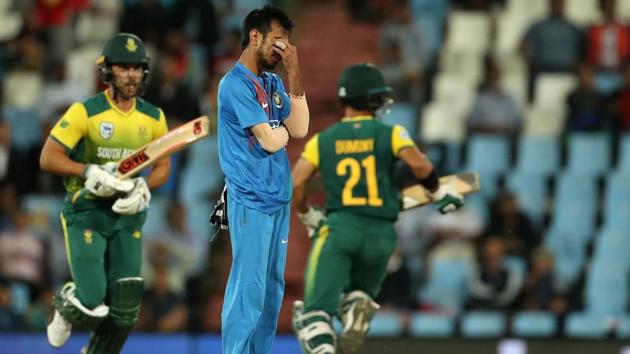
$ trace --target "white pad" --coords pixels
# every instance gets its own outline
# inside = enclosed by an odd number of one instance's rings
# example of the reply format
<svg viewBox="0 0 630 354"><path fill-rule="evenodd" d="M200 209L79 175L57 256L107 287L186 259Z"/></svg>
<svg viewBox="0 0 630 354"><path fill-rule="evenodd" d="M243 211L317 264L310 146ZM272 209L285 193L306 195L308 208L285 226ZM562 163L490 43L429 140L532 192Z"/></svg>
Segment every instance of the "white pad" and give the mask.
<svg viewBox="0 0 630 354"><path fill-rule="evenodd" d="M75 296L76 286L73 282L65 284L61 291L66 300L68 301L75 307L85 314L91 317L101 318L105 318L109 313L109 307L103 304L99 305L91 310L86 308Z"/></svg>
<svg viewBox="0 0 630 354"><path fill-rule="evenodd" d="M306 313L301 312L303 303L301 301L294 303L293 324L294 330L297 336L304 354L336 354L336 335L331 325L332 318L325 311L313 311ZM311 341L315 338L322 335L331 337L333 341L333 344L327 343L323 343L316 346L311 345ZM323 320L319 320L306 325L302 324L313 318L323 318Z"/></svg>

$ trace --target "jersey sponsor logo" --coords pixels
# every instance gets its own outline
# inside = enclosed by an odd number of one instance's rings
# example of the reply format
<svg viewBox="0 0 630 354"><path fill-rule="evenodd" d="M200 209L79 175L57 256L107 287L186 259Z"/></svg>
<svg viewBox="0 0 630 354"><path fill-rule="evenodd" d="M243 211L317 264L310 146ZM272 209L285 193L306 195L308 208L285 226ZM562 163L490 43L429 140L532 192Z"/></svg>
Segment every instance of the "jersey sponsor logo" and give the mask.
<svg viewBox="0 0 630 354"><path fill-rule="evenodd" d="M69 122L65 120L62 120L59 125L60 127L60 128L64 129L68 127L69 126Z"/></svg>
<svg viewBox="0 0 630 354"><path fill-rule="evenodd" d="M282 108L283 104L284 103L281 95L279 92L275 91L273 94L273 102L275 107L278 108Z"/></svg>
<svg viewBox="0 0 630 354"><path fill-rule="evenodd" d="M268 121L271 128L274 129L279 127L281 122L280 120L274 119Z"/></svg>
<svg viewBox="0 0 630 354"><path fill-rule="evenodd" d="M261 104L262 108L266 110L268 107L268 103L266 102L262 102Z"/></svg>
<svg viewBox="0 0 630 354"><path fill-rule="evenodd" d="M118 171L120 174L124 174L129 171L147 161L149 157L145 152L146 149L143 149L130 156L120 163L118 167Z"/></svg>
<svg viewBox="0 0 630 354"><path fill-rule="evenodd" d="M127 40L125 47L129 52L136 52L136 51L138 47L134 39L130 37L128 37Z"/></svg>
<svg viewBox="0 0 630 354"><path fill-rule="evenodd" d="M339 140L335 142L335 146L336 154L341 154L360 153L369 152L373 151L374 147L374 139L354 139L352 140Z"/></svg>
<svg viewBox="0 0 630 354"><path fill-rule="evenodd" d="M104 121L106 122L101 122L99 126L99 132L101 137L106 140L110 139L113 136L114 132L114 126L112 122L110 122Z"/></svg>
<svg viewBox="0 0 630 354"><path fill-rule="evenodd" d="M130 149L122 148L97 147L97 157L101 159L114 160L119 160L127 157L133 154L134 150Z"/></svg>

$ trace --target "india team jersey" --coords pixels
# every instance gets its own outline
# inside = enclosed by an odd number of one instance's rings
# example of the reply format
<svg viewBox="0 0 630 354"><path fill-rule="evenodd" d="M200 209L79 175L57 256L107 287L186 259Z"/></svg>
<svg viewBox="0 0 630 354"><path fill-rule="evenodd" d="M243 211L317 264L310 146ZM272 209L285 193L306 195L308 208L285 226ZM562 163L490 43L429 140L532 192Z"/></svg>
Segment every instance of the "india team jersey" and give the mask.
<svg viewBox="0 0 630 354"><path fill-rule="evenodd" d="M263 123L269 123L272 128L277 128L290 114L290 101L280 77L272 73L264 72L258 77L239 62L221 79L218 89L218 141L220 165L225 176L229 197L248 207L269 213L274 212L287 205L291 200L292 185L289 162L285 148L273 153L269 153L262 149L258 141L251 131L251 127Z"/></svg>
<svg viewBox="0 0 630 354"><path fill-rule="evenodd" d="M104 91L80 103L74 103L52 129L50 136L66 148L71 159L81 163L102 164L112 161L117 161L127 156L140 147L164 135L168 130L165 117L161 110L141 98L136 98L134 108L126 113L118 109ZM65 187L68 192L75 192L83 187L83 179L72 177L65 180Z"/></svg>
<svg viewBox="0 0 630 354"><path fill-rule="evenodd" d="M301 157L308 161L321 172L321 177L327 193L326 210L330 212L342 209L355 213L382 219L396 220L400 209L400 194L394 178L394 172L398 154L403 148L416 146L406 130L400 125L391 126L375 120L370 116L346 118L311 138L307 143Z"/></svg>

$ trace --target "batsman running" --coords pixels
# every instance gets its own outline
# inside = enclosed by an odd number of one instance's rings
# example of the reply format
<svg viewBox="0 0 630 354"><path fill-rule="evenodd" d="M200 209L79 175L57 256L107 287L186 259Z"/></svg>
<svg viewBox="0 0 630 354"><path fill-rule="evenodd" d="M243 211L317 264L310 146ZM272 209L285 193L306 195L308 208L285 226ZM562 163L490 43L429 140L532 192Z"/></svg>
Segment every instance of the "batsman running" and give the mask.
<svg viewBox="0 0 630 354"><path fill-rule="evenodd" d="M378 295L385 275L388 260L395 249L397 238L394 225L401 208L400 194L394 179L394 166L399 159L409 166L418 182L431 192L431 198L442 213L453 211L463 205L463 197L451 186L440 186L437 174L431 162L418 149L406 130L401 125L389 126L375 119L375 113L390 101L391 89L386 86L381 72L372 64L357 64L349 67L343 72L338 82L338 96L344 109L345 118L311 138L293 170L293 203L302 222L307 228L312 239L312 245L305 274L305 301L295 301L293 311L293 326L304 354L355 353L360 348L371 321L379 306L373 299ZM305 193L305 185L314 175L319 170L326 193L325 213L310 206ZM343 325L343 333L338 343L331 321L334 315L338 315Z"/></svg>
<svg viewBox="0 0 630 354"><path fill-rule="evenodd" d="M73 282L67 283L53 299L55 314L47 329L48 340L53 347L61 347L66 343L73 327L91 330L89 345L81 352L89 354L115 354L120 352L138 317L144 280L140 277L142 250L142 229L151 197L150 190L164 184L168 179L170 167L169 158L158 161L147 176L124 180L118 179L114 173L115 162L127 156L135 150L167 133L167 124L162 110L138 97L143 91L149 72L149 59L146 55L143 42L134 34L118 33L106 41L97 62L101 79L109 88L80 103L74 103L55 125L41 152L40 165L43 170L65 177L64 184L67 191L61 215L67 255Z"/></svg>

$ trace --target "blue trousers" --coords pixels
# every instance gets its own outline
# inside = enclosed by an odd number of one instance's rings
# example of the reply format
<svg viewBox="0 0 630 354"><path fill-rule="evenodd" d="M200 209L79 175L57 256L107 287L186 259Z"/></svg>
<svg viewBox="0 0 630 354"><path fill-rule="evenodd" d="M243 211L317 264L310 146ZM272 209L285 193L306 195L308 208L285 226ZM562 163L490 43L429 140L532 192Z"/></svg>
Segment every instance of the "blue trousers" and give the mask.
<svg viewBox="0 0 630 354"><path fill-rule="evenodd" d="M228 197L228 217L233 259L225 294L222 312L222 345L224 354L269 354L275 335L278 316L281 308L285 282L284 277L289 231L289 205L271 214L264 213L247 207Z"/></svg>

